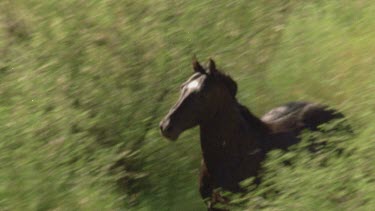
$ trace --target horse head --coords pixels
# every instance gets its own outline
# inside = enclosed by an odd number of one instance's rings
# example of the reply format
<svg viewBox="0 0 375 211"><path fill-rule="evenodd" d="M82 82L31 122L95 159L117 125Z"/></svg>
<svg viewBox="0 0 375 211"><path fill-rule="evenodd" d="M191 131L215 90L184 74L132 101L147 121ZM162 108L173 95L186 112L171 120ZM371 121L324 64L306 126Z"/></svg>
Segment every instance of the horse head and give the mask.
<svg viewBox="0 0 375 211"><path fill-rule="evenodd" d="M181 85L180 97L160 123L160 130L163 136L171 140L176 140L182 132L198 125L202 122L212 117L218 111L218 107L222 104L223 100L227 100L234 99L237 91L237 84L228 76L217 70L214 60L210 59L206 68L204 68L194 57L192 65L194 71L191 77Z"/></svg>

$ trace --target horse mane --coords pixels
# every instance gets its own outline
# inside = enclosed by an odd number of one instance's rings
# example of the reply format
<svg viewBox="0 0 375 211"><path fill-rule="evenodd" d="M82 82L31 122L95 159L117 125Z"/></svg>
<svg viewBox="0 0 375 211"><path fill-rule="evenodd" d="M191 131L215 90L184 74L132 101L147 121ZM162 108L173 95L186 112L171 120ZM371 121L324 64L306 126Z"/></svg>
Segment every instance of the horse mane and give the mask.
<svg viewBox="0 0 375 211"><path fill-rule="evenodd" d="M249 124L251 127L255 132L265 134L263 133L268 133L270 129L269 128L264 122L257 117L251 113L247 107L239 103L235 100L239 109L241 114ZM238 88L237 84L229 75L218 70L216 73L227 87L229 90L233 98L234 97L235 98Z"/></svg>
<svg viewBox="0 0 375 211"><path fill-rule="evenodd" d="M221 71L217 70L216 75L217 77L218 75L220 79L225 85L228 89L232 97L235 97L237 93L238 88L237 84L228 74L224 73Z"/></svg>
<svg viewBox="0 0 375 211"><path fill-rule="evenodd" d="M271 130L268 125L256 116L250 112L250 110L245 106L239 103L236 98L236 95L238 88L237 84L229 75L218 70L216 73L216 77L218 77L225 85L228 89L235 102L236 105L239 110L241 115L244 119L249 127L248 127L251 131L253 135L257 136L256 141L257 139L258 143L263 150L268 150L269 146L270 145L269 140L265 139L265 135L271 133Z"/></svg>
<svg viewBox="0 0 375 211"><path fill-rule="evenodd" d="M262 134L266 134L266 133L270 132L270 130L268 126L260 119L250 112L248 108L245 106L237 102L237 105L239 109L241 114L255 132Z"/></svg>

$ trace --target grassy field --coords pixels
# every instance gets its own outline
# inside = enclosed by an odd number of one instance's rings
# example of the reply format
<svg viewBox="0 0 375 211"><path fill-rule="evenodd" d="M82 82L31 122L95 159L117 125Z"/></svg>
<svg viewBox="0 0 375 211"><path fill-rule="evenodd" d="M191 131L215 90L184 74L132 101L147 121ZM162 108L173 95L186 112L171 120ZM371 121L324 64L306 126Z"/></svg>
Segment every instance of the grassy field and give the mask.
<svg viewBox="0 0 375 211"><path fill-rule="evenodd" d="M375 167L372 163L375 159L375 30L375 4L370 0L352 1L348 0L306 1L282 0L189 1L161 0L132 1L128 0L75 1L71 0L0 0L0 210L180 210L205 210L198 192L198 166L201 158L197 128L187 132L175 143L166 142L158 133L158 122L178 97L178 87L191 73L190 61L194 53L203 61L211 57L215 59L218 67L232 76L239 84L238 100L248 106L253 113L260 115L276 106L295 99L325 103L344 112L355 131L355 137L346 138L343 134L317 135L323 140L327 139L352 152L338 157L329 149L313 157L303 150L303 143L289 153L273 152L265 163L265 185L245 196L241 196L233 205L234 209L291 210L372 210L375 205ZM280 164L286 159L293 160L293 169ZM337 140L348 139L344 144ZM273 190L278 190L278 194L271 194Z"/></svg>

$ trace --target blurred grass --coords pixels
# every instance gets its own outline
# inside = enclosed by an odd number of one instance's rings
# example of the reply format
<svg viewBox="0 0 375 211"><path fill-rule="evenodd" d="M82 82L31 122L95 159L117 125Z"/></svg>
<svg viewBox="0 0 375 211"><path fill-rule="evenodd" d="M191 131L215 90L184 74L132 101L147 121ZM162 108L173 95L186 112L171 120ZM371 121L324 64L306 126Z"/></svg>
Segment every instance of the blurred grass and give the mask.
<svg viewBox="0 0 375 211"><path fill-rule="evenodd" d="M190 59L195 52L201 60L211 57L240 84L238 99L259 116L273 107L291 100L307 100L325 103L341 110L348 116L359 136L347 142L349 147L357 152L348 157L332 160L329 168L305 167L310 158L302 156L295 171L276 165L281 156L269 155L270 174L277 172L276 187L282 187L286 193L273 199L272 210L301 209L311 210L324 209L369 210L374 203L375 185L371 177L375 172L372 167L374 140L375 47L374 6L370 0L354 1L345 0L313 1L262 0L210 1L150 1L111 0L105 1L51 1L1 0L0 8L0 210L205 210L198 193L198 171L200 152L196 129L185 133L177 143L168 143L159 136L157 123L177 98L179 85L191 74ZM332 195L336 194L335 184L345 178L344 193L351 191L356 194L326 202L326 194L319 195L323 190ZM324 180L321 186L313 185ZM260 199L256 192L253 199ZM250 199L254 206L259 204Z"/></svg>

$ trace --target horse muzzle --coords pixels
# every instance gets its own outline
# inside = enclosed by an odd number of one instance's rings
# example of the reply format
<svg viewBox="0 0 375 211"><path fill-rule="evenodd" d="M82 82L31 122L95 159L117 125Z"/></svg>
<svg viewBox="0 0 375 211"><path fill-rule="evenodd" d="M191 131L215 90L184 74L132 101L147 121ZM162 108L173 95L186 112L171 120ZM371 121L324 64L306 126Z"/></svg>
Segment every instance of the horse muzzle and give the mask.
<svg viewBox="0 0 375 211"><path fill-rule="evenodd" d="M180 134L180 132L177 128L172 125L170 120L169 118L161 121L159 125L160 131L163 136L172 141L173 141L177 140Z"/></svg>

